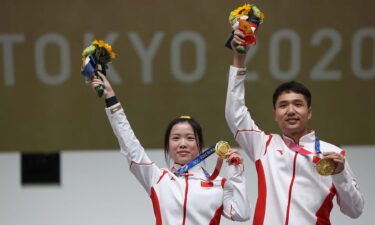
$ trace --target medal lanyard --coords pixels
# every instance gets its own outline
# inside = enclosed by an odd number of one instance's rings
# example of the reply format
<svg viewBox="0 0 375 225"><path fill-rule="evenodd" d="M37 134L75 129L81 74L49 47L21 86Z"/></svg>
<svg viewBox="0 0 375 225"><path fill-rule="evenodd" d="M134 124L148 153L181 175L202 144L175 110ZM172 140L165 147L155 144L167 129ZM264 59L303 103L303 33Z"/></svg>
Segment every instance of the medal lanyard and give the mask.
<svg viewBox="0 0 375 225"><path fill-rule="evenodd" d="M210 147L202 153L195 158L190 161L182 167L177 170L174 174L177 176L181 176L180 175L185 173L193 167L198 164L211 155L215 152L215 146L217 145L213 145Z"/></svg>
<svg viewBox="0 0 375 225"><path fill-rule="evenodd" d="M321 155L320 145L320 141L318 137L316 135L315 140L315 151L318 156L319 156L320 153Z"/></svg>

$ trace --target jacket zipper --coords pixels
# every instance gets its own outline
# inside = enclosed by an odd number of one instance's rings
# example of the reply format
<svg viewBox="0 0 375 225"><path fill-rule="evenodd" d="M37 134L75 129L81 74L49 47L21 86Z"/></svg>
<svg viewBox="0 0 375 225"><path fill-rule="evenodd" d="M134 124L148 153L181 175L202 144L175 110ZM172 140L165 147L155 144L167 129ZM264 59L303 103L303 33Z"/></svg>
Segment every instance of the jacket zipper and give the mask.
<svg viewBox="0 0 375 225"><path fill-rule="evenodd" d="M291 202L292 195L292 191L295 177L296 167L296 161L298 154L298 152L295 152L295 154L293 164L293 174L292 179L290 185L288 197L288 203L287 207L286 218L285 225L288 225L289 221L289 214Z"/></svg>
<svg viewBox="0 0 375 225"><path fill-rule="evenodd" d="M185 176L185 180L186 184L185 191L184 203L183 210L183 221L182 225L185 225L186 221L186 209L187 203L188 187L188 176L189 175Z"/></svg>

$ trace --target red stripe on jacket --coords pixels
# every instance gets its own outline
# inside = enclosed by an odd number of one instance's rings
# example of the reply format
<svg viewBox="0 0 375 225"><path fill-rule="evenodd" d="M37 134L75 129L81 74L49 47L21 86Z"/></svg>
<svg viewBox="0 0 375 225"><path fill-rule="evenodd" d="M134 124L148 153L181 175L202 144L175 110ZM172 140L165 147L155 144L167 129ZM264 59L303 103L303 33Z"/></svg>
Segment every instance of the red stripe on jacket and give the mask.
<svg viewBox="0 0 375 225"><path fill-rule="evenodd" d="M160 205L158 197L156 191L155 192L154 188L151 188L151 195L150 195L152 202L154 210L154 212L156 220L156 225L162 225L162 220L161 216Z"/></svg>
<svg viewBox="0 0 375 225"><path fill-rule="evenodd" d="M222 206L216 210L214 216L211 220L209 224L210 225L219 225L220 223L221 215L223 210L223 206Z"/></svg>
<svg viewBox="0 0 375 225"><path fill-rule="evenodd" d="M333 207L333 199L336 193L336 190L334 186L332 185L330 189L330 191L328 195L319 209L316 214L317 220L316 225L331 225L330 220L330 213Z"/></svg>
<svg viewBox="0 0 375 225"><path fill-rule="evenodd" d="M293 174L289 189L288 200L287 210L286 214L286 218L285 225L288 225L289 223L289 218L291 202L292 195L292 191L295 178L296 168L296 161L298 154L298 152L295 152L295 154L293 164Z"/></svg>
<svg viewBox="0 0 375 225"><path fill-rule="evenodd" d="M264 221L266 205L267 192L267 188L265 175L262 163L259 159L255 163L258 176L258 197L256 205L256 207L254 215L253 225L263 225Z"/></svg>

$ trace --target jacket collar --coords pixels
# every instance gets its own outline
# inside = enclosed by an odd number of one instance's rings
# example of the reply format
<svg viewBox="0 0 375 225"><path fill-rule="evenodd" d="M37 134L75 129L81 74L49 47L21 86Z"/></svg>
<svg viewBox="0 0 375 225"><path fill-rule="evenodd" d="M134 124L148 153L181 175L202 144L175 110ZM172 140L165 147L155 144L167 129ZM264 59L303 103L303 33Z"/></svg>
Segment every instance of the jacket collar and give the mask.
<svg viewBox="0 0 375 225"><path fill-rule="evenodd" d="M283 135L283 140L287 147L292 150L301 154L306 155L314 153L316 151L309 149L311 150L307 150L306 145L315 142L316 137L315 135L315 131L310 131L310 132L301 137L298 143L295 143L293 139L287 136Z"/></svg>

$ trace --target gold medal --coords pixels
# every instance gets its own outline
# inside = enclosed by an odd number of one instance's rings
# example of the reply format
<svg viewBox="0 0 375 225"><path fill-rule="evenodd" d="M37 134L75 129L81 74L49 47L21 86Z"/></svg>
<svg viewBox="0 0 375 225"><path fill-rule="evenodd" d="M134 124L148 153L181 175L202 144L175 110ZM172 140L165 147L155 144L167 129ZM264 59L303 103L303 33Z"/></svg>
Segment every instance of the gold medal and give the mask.
<svg viewBox="0 0 375 225"><path fill-rule="evenodd" d="M221 141L217 142L217 143L215 147L215 152L217 156L221 159L223 159L223 160L227 158L226 154L228 153L230 148L231 148L228 142L224 141Z"/></svg>
<svg viewBox="0 0 375 225"><path fill-rule="evenodd" d="M317 162L316 167L316 169L319 174L323 176L328 176L333 174L336 168L336 166L335 162L330 159L321 159Z"/></svg>

